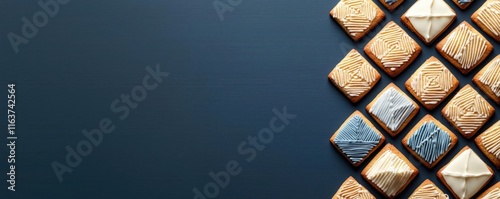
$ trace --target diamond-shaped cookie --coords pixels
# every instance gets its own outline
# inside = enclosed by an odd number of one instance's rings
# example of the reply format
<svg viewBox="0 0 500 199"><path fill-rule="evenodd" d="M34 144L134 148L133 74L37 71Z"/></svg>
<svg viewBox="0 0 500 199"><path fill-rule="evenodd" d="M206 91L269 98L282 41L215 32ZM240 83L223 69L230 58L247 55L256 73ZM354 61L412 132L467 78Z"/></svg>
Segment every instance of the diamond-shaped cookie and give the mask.
<svg viewBox="0 0 500 199"><path fill-rule="evenodd" d="M391 12L399 6L404 0L379 0L382 4L385 7Z"/></svg>
<svg viewBox="0 0 500 199"><path fill-rule="evenodd" d="M479 148L494 164L496 168L500 168L500 145L499 147L500 139L500 121L498 121L478 136L476 137L475 141Z"/></svg>
<svg viewBox="0 0 500 199"><path fill-rule="evenodd" d="M487 96L498 104L500 104L500 54L493 59L483 68L474 76L473 81L483 92L487 94Z"/></svg>
<svg viewBox="0 0 500 199"><path fill-rule="evenodd" d="M384 13L372 0L340 0L338 4L329 12L331 16L344 30L354 41L358 41L386 17Z"/></svg>
<svg viewBox="0 0 500 199"><path fill-rule="evenodd" d="M485 1L483 5L475 12L473 14L471 17L472 21L476 23L482 30L495 39L495 40L500 42L500 19L499 15L500 11L500 1L498 0L487 0L489 1Z"/></svg>
<svg viewBox="0 0 500 199"><path fill-rule="evenodd" d="M376 199L367 189L360 184L351 176L344 181L344 182L332 198L333 199Z"/></svg>
<svg viewBox="0 0 500 199"><path fill-rule="evenodd" d="M494 112L494 108L475 90L468 83L451 99L447 105L443 108L442 113L445 118L465 137L469 139L483 126L486 121L490 119Z"/></svg>
<svg viewBox="0 0 500 199"><path fill-rule="evenodd" d="M371 65L360 53L353 48L340 62L330 73L328 76L329 80L348 98L354 103L358 102L362 97L366 95L375 84L379 81L381 77L379 73Z"/></svg>
<svg viewBox="0 0 500 199"><path fill-rule="evenodd" d="M410 195L409 199L447 199L449 198L447 194L443 193L431 180L427 179L418 187L417 187L415 191Z"/></svg>
<svg viewBox="0 0 500 199"><path fill-rule="evenodd" d="M385 138L373 125L366 117L364 117L360 111L356 111L350 116L346 120L330 139L330 141L335 147L340 152L356 167L360 165L363 161L385 142Z"/></svg>
<svg viewBox="0 0 500 199"><path fill-rule="evenodd" d="M497 183L489 188L476 198L481 199L496 199L500 198L500 182Z"/></svg>
<svg viewBox="0 0 500 199"><path fill-rule="evenodd" d="M464 10L475 0L453 0L453 1L460 9Z"/></svg>

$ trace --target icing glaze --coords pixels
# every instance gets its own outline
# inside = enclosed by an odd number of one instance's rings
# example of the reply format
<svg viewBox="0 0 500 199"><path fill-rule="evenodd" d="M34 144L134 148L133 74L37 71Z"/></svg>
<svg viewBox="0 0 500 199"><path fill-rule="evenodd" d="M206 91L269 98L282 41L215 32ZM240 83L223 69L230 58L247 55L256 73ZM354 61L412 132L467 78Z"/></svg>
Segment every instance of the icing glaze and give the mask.
<svg viewBox="0 0 500 199"><path fill-rule="evenodd" d="M482 144L488 152L492 154L498 159L500 159L500 123L498 122L481 134L481 140Z"/></svg>
<svg viewBox="0 0 500 199"><path fill-rule="evenodd" d="M370 51L380 60L385 68L390 68L391 71L394 71L408 61L416 50L416 47L413 39L406 34L397 24L393 22L389 22L375 37L370 47Z"/></svg>
<svg viewBox="0 0 500 199"><path fill-rule="evenodd" d="M404 186L414 172L407 163L391 151L387 149L375 162L367 172L365 176L384 192L387 196L391 197L396 195L399 190Z"/></svg>
<svg viewBox="0 0 500 199"><path fill-rule="evenodd" d="M398 1L399 0L385 0L385 2L389 5L391 5Z"/></svg>
<svg viewBox="0 0 500 199"><path fill-rule="evenodd" d="M363 93L367 92L371 88L371 84L377 80L376 78L379 73L356 51L351 51L334 69L331 74L331 77L342 90L348 95L354 97L359 96Z"/></svg>
<svg viewBox="0 0 500 199"><path fill-rule="evenodd" d="M458 155L442 170L442 174L444 179L451 189L459 198L464 199L469 199L482 188L482 187L489 179L493 175L486 165L471 149L467 149Z"/></svg>
<svg viewBox="0 0 500 199"><path fill-rule="evenodd" d="M445 115L454 123L456 127L460 129L462 133L469 134L474 132L481 127L481 125L485 123L488 118L489 120L491 106L480 94L475 91L472 87L468 86L460 90L452 100L448 104L445 111Z"/></svg>
<svg viewBox="0 0 500 199"><path fill-rule="evenodd" d="M444 99L450 90L453 86L453 80L454 76L452 74L441 62L437 61L430 61L432 62L427 62L419 69L418 73L414 76L410 86L411 88L421 100L425 104L437 104Z"/></svg>
<svg viewBox="0 0 500 199"><path fill-rule="evenodd" d="M461 5L465 5L463 4L469 3L472 1L470 0L458 0L458 3Z"/></svg>
<svg viewBox="0 0 500 199"><path fill-rule="evenodd" d="M483 199L496 199L500 198L500 188L496 188L494 189L487 194L487 195L482 198Z"/></svg>
<svg viewBox="0 0 500 199"><path fill-rule="evenodd" d="M350 119L338 133L334 140L334 142L343 153L354 163L359 162L364 159L369 152L380 142L381 136L377 133L376 133L360 116L356 115Z"/></svg>
<svg viewBox="0 0 500 199"><path fill-rule="evenodd" d="M410 199L448 199L448 195L444 194L436 188L436 186L432 184L427 184L417 189L409 198Z"/></svg>
<svg viewBox="0 0 500 199"><path fill-rule="evenodd" d="M428 121L430 122L426 122L416 130L408 140L406 144L421 157L430 164L434 163L439 157L446 152L448 148L451 144L451 138L449 134L438 127L433 121Z"/></svg>
<svg viewBox="0 0 500 199"><path fill-rule="evenodd" d="M489 64L488 63L486 70L481 76L479 79L479 81L490 88L497 97L500 97L500 59L496 59Z"/></svg>
<svg viewBox="0 0 500 199"><path fill-rule="evenodd" d="M332 17L339 20L351 35L354 36L365 31L371 24L373 20L376 16L377 11L375 5L368 0L341 0L334 8L332 11Z"/></svg>
<svg viewBox="0 0 500 199"><path fill-rule="evenodd" d="M496 1L494 0L492 1L486 1L484 5L481 7L477 13L477 19L489 30L496 36L500 36L500 1Z"/></svg>
<svg viewBox="0 0 500 199"><path fill-rule="evenodd" d="M456 15L450 7L442 0L417 0L408 10L405 15L408 19L418 34L425 38L425 42L429 43L443 31L453 20Z"/></svg>
<svg viewBox="0 0 500 199"><path fill-rule="evenodd" d="M443 46L442 50L454 59L461 64L462 69L469 69L479 62L479 61L484 54L487 48L487 41L479 35L475 33L466 25L462 23L452 32L447 40Z"/></svg>
<svg viewBox="0 0 500 199"><path fill-rule="evenodd" d="M340 188L337 194L337 197L332 198L334 199L376 199L368 191L352 178L349 178Z"/></svg>
<svg viewBox="0 0 500 199"><path fill-rule="evenodd" d="M391 131L397 131L405 121L416 108L414 104L393 87L389 87L385 92L384 91L370 109L369 112L376 116L379 120L383 122Z"/></svg>

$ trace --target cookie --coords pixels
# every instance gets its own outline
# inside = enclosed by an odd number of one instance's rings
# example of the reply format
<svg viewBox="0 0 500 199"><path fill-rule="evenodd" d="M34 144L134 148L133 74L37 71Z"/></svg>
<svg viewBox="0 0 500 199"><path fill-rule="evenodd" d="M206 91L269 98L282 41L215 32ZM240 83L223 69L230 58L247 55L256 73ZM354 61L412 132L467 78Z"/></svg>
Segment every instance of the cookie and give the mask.
<svg viewBox="0 0 500 199"><path fill-rule="evenodd" d="M448 195L443 193L431 180L427 179L418 187L417 187L415 191L410 195L408 199L449 199Z"/></svg>
<svg viewBox="0 0 500 199"><path fill-rule="evenodd" d="M490 181L493 176L493 170L483 162L477 154L471 149L466 145L450 162L438 171L437 176L453 194L455 198L466 199L471 198Z"/></svg>
<svg viewBox="0 0 500 199"><path fill-rule="evenodd" d="M500 182L497 183L489 188L476 198L479 199L496 199L500 198Z"/></svg>
<svg viewBox="0 0 500 199"><path fill-rule="evenodd" d="M500 1L498 0L488 0L475 12L471 15L471 20L475 23L485 32L490 36L495 39L495 40L500 42L500 18L498 13L500 12Z"/></svg>
<svg viewBox="0 0 500 199"><path fill-rule="evenodd" d="M333 199L376 199L367 189L360 184L351 176L344 181L344 182L332 198Z"/></svg>
<svg viewBox="0 0 500 199"><path fill-rule="evenodd" d="M338 4L330 11L330 15L344 30L354 41L358 41L364 36L385 18L385 13L371 0L340 0Z"/></svg>
<svg viewBox="0 0 500 199"><path fill-rule="evenodd" d="M460 9L464 10L471 4L473 0L453 0L453 1Z"/></svg>
<svg viewBox="0 0 500 199"><path fill-rule="evenodd" d="M475 90L468 83L451 99L447 105L443 108L442 113L445 119L447 119L465 138L469 139L474 136L477 132L491 117L494 113L495 109Z"/></svg>
<svg viewBox="0 0 500 199"><path fill-rule="evenodd" d="M476 137L475 141L478 147L486 156L491 162L493 162L496 168L500 169L500 145L499 147L500 139L500 121L498 121L478 136Z"/></svg>
<svg viewBox="0 0 500 199"><path fill-rule="evenodd" d="M493 50L493 46L476 30L469 24L465 21L464 21L435 46L437 51L451 63L457 68L459 69L462 74L467 74L480 64Z"/></svg>
<svg viewBox="0 0 500 199"><path fill-rule="evenodd" d="M414 61L421 52L421 48L402 28L392 21L391 21L365 46L364 51L379 67L392 77L399 75L410 63Z"/></svg>
<svg viewBox="0 0 500 199"><path fill-rule="evenodd" d="M433 41L449 27L456 18L456 14L453 9L449 7L447 3L442 0L417 0L401 17L401 21L413 32L417 35L419 39L423 41L426 45L430 45Z"/></svg>
<svg viewBox="0 0 500 199"><path fill-rule="evenodd" d="M473 82L491 99L495 102L495 103L500 104L500 54L493 59L484 67L473 77Z"/></svg>
<svg viewBox="0 0 500 199"><path fill-rule="evenodd" d="M452 132L432 116L428 114L421 119L418 124L415 125L403 139L402 142L403 146L418 160L426 167L430 169L434 167L457 143L458 139Z"/></svg>
<svg viewBox="0 0 500 199"><path fill-rule="evenodd" d="M366 109L371 116L376 120L378 124L382 126L384 130L394 137L401 132L413 117L417 114L420 109L421 108L394 84L390 83L381 93L377 95L373 101L367 105Z"/></svg>
<svg viewBox="0 0 500 199"><path fill-rule="evenodd" d="M405 85L406 89L428 110L432 110L435 108L459 86L459 82L453 74L448 70L446 66L441 63L438 59L433 56L424 62L406 82Z"/></svg>
<svg viewBox="0 0 500 199"><path fill-rule="evenodd" d="M382 5L391 12L399 6L404 0L379 0Z"/></svg>
<svg viewBox="0 0 500 199"><path fill-rule="evenodd" d="M371 65L357 50L353 49L340 61L330 73L328 77L331 82L353 103L357 102L368 93L375 84L379 81L381 77L377 70L371 66Z"/></svg>
<svg viewBox="0 0 500 199"><path fill-rule="evenodd" d="M395 147L391 144L387 144L371 161L363 170L361 174L369 183L385 196L388 198L394 198L404 190L408 185L419 173L418 169Z"/></svg>
<svg viewBox="0 0 500 199"><path fill-rule="evenodd" d="M351 164L356 167L358 166L378 148L385 142L385 138L373 125L360 111L356 111L349 116L346 120L330 139L330 141L339 152L343 154L343 156L347 158Z"/></svg>

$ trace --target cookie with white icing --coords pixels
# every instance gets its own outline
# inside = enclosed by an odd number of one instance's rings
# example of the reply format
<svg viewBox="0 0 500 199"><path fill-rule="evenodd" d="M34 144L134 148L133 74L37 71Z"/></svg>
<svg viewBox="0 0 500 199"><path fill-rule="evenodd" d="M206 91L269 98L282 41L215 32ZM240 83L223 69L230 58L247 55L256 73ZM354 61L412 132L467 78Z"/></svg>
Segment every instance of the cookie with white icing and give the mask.
<svg viewBox="0 0 500 199"><path fill-rule="evenodd" d="M478 136L476 137L475 142L480 150L487 156L490 161L494 163L495 167L500 169L500 121L498 121Z"/></svg>
<svg viewBox="0 0 500 199"><path fill-rule="evenodd" d="M417 0L401 17L401 21L425 43L428 45L430 44L449 27L456 18L456 13L448 5L445 1L441 0Z"/></svg>
<svg viewBox="0 0 500 199"><path fill-rule="evenodd" d="M459 86L459 82L453 74L449 71L445 65L433 56L425 61L406 82L405 85L406 88L422 105L429 110L432 110L440 104L447 97Z"/></svg>
<svg viewBox="0 0 500 199"><path fill-rule="evenodd" d="M387 144L370 162L363 170L361 174L367 181L387 198L394 198L403 191L414 178L418 175L419 171L398 149L391 144Z"/></svg>
<svg viewBox="0 0 500 199"><path fill-rule="evenodd" d="M390 83L384 90L379 93L373 101L367 105L366 110L377 122L381 126L393 137L399 134L409 122L418 112L421 108L417 104L394 84Z"/></svg>
<svg viewBox="0 0 500 199"><path fill-rule="evenodd" d="M399 26L395 22L391 21L365 46L364 51L379 67L392 77L399 75L403 71L404 71L409 64L412 63L421 52L421 47Z"/></svg>
<svg viewBox="0 0 500 199"><path fill-rule="evenodd" d="M453 0L453 1L460 9L464 10L474 1L472 0Z"/></svg>
<svg viewBox="0 0 500 199"><path fill-rule="evenodd" d="M437 172L438 177L453 194L455 198L464 199L468 199L473 197L480 190L492 179L494 172L487 164L483 162L475 152L466 145L451 161Z"/></svg>
<svg viewBox="0 0 500 199"><path fill-rule="evenodd" d="M451 63L457 68L459 69L462 74L467 74L480 64L493 50L492 44L467 22L465 20L459 25L450 33L442 40L436 45L437 51Z"/></svg>
<svg viewBox="0 0 500 199"><path fill-rule="evenodd" d="M447 194L443 193L431 180L427 179L418 187L417 187L415 191L410 195L408 199L447 199L449 198Z"/></svg>
<svg viewBox="0 0 500 199"><path fill-rule="evenodd" d="M365 96L381 78L380 74L378 72L357 50L353 49L340 61L330 73L328 76L329 79L342 93L354 103L358 102L361 98Z"/></svg>
<svg viewBox="0 0 500 199"><path fill-rule="evenodd" d="M442 110L442 114L465 138L469 139L474 136L477 132L493 115L495 110L474 88L468 84L467 84L454 96Z"/></svg>
<svg viewBox="0 0 500 199"><path fill-rule="evenodd" d="M358 41L379 23L385 18L385 13L371 0L340 0L338 4L330 11L330 15L344 30L354 41Z"/></svg>
<svg viewBox="0 0 500 199"><path fill-rule="evenodd" d="M391 12L399 6L404 0L379 0L382 5Z"/></svg>
<svg viewBox="0 0 500 199"><path fill-rule="evenodd" d="M489 188L476 198L479 199L496 199L500 198L500 182L497 183Z"/></svg>
<svg viewBox="0 0 500 199"><path fill-rule="evenodd" d="M360 184L351 176L349 176L340 187L333 197L331 198L334 199L376 199L367 189Z"/></svg>
<svg viewBox="0 0 500 199"><path fill-rule="evenodd" d="M498 55L493 59L484 67L473 77L473 82L491 99L496 103L500 105L500 55Z"/></svg>
<svg viewBox="0 0 500 199"><path fill-rule="evenodd" d="M500 0L488 0L471 16L471 20L477 24L480 28L490 36L495 39L495 40L500 42L500 15L497 13L500 13Z"/></svg>
<svg viewBox="0 0 500 199"><path fill-rule="evenodd" d="M359 111L355 111L354 113L349 116L346 120L330 139L330 141L334 146L342 155L348 159L351 164L356 167L358 166L377 149L385 142L385 138L383 134L379 132L367 118Z"/></svg>

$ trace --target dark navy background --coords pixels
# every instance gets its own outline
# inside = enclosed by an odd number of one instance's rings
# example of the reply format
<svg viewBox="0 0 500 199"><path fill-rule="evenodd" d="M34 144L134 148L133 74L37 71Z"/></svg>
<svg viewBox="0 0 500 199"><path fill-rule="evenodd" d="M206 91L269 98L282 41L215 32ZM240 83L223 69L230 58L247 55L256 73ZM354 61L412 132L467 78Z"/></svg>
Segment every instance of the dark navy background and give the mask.
<svg viewBox="0 0 500 199"><path fill-rule="evenodd" d="M273 198L331 198L344 180L351 175L378 197L382 196L359 175L369 160L356 169L329 143L329 138L354 110L359 109L366 115L365 107L389 82L394 82L408 94L403 85L412 73L432 54L445 63L460 82L460 88L471 82L473 75L497 54L500 45L481 31L497 49L475 70L468 75L463 75L435 51L434 45L426 46L404 26L403 27L423 48L422 54L398 78L391 78L378 68L383 77L372 91L356 105L351 104L327 79L328 72L353 48L360 50L390 19L401 25L399 18L410 6L413 1L406 1L392 13L381 7L387 15L386 19L360 42L353 42L329 16L329 11L339 1L325 0L318 1L278 0L274 1L246 0L224 15L224 21L220 21L211 1L160 0L122 1L73 0L60 7L59 13L48 22L28 44L20 46L20 52L15 54L6 36L9 31L21 35L22 16L30 18L40 9L36 1L2 0L0 4L0 55L0 114L0 125L4 126L0 139L0 173L7 173L6 120L7 83L16 83L17 151L17 192L7 191L6 175L0 175L0 198L176 198L194 198L193 188L203 189L204 184L212 181L207 173L223 170L228 161L236 160L241 163L242 173L232 178L227 188L221 189L218 198L244 199ZM392 138L385 133L388 143L393 143L419 168L420 174L400 196L407 197L424 179L429 178L448 194L449 192L434 174L464 146L470 145L490 167L494 167L470 140L466 140L444 120L440 112L451 96L435 110L429 112L423 108L399 136ZM426 169L402 147L400 140L426 113L430 113L455 132L460 139L456 147L433 169ZM64 162L67 145L74 147L84 137L80 131L97 128L100 119L110 117L116 126L115 132L104 136L103 143L94 149L72 173L64 174L64 182L59 182L51 167L53 161ZM112 101L141 83L147 65L157 65L171 74L122 122L109 108ZM273 116L272 108L281 109L286 106L290 114L297 115L252 162L246 163L236 149L239 144L265 127ZM460 10L451 0L445 0L457 12L458 18L438 41L464 20L470 22L470 15L484 2L477 0L465 11ZM480 132L500 118L497 113ZM498 182L500 177L496 176L488 185Z"/></svg>

